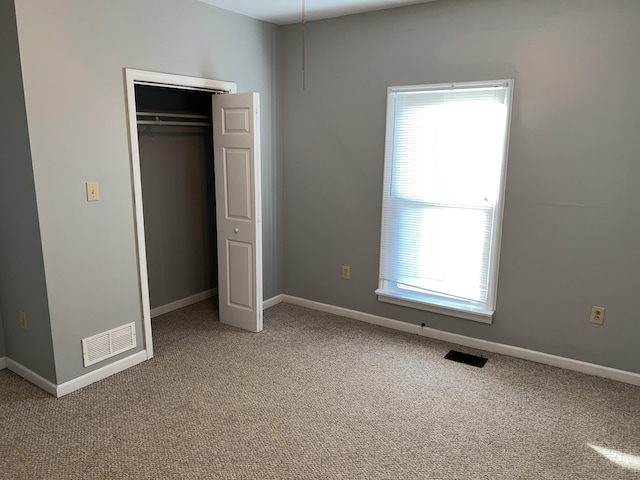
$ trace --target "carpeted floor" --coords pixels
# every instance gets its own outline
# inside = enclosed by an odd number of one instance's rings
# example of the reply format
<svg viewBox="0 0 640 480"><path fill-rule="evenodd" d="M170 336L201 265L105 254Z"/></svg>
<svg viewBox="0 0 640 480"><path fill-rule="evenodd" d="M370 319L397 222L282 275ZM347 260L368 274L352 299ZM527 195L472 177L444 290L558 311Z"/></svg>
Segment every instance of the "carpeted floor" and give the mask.
<svg viewBox="0 0 640 480"><path fill-rule="evenodd" d="M640 479L640 387L492 354L482 370L442 359L452 345L286 304L265 311L265 331L254 335L215 322L215 304L209 300L153 320L156 358L57 400L7 370L0 371L0 479L273 479Z"/></svg>

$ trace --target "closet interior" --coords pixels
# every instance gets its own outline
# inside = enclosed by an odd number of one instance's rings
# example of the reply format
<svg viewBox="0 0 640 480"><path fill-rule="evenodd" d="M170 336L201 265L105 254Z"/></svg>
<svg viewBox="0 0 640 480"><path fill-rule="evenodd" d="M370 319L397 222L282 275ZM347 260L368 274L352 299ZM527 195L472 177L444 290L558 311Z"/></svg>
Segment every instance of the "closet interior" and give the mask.
<svg viewBox="0 0 640 480"><path fill-rule="evenodd" d="M151 312L151 317L217 294L217 268L213 146L213 136L211 124L211 92L138 84L135 88L137 123L141 172L146 253Z"/></svg>

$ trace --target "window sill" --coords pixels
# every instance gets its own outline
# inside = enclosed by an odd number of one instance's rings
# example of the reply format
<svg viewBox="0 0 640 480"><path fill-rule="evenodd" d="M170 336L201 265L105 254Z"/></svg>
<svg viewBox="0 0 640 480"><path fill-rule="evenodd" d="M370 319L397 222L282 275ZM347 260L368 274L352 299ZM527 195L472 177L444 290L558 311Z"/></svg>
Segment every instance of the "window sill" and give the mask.
<svg viewBox="0 0 640 480"><path fill-rule="evenodd" d="M393 291L379 289L375 291L379 301L416 309L433 312L444 315L478 322L488 324L492 323L494 311L486 310L471 306L458 304L434 298L433 303L418 299L414 296Z"/></svg>

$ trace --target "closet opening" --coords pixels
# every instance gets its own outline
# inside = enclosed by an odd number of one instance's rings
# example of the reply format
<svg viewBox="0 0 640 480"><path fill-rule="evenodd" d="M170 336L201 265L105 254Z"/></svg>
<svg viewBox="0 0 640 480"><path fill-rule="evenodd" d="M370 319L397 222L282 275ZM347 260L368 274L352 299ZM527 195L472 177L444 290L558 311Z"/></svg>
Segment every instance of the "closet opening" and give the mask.
<svg viewBox="0 0 640 480"><path fill-rule="evenodd" d="M134 219L142 319L142 331L138 332L143 340L148 360L154 356L151 318L218 294L218 319L223 323L254 332L260 332L263 327L262 304L262 257L259 93L237 93L236 83L231 82L124 68L131 161Z"/></svg>
<svg viewBox="0 0 640 480"><path fill-rule="evenodd" d="M152 318L217 295L217 267L216 218L211 94L217 92L174 88L154 85L135 84L136 117L139 152L147 270L149 290L150 314Z"/></svg>

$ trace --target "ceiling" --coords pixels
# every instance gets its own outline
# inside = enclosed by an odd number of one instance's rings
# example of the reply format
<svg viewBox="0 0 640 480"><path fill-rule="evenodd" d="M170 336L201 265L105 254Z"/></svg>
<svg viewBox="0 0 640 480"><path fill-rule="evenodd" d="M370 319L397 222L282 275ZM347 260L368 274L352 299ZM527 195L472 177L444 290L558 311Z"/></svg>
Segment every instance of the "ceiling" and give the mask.
<svg viewBox="0 0 640 480"><path fill-rule="evenodd" d="M423 3L436 0L199 0L205 3L224 9L269 22L282 25L301 22L302 5L305 4L305 21L316 20L395 7Z"/></svg>

